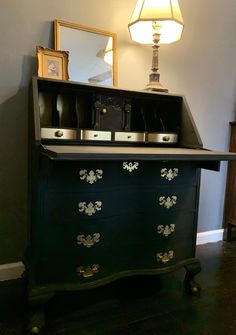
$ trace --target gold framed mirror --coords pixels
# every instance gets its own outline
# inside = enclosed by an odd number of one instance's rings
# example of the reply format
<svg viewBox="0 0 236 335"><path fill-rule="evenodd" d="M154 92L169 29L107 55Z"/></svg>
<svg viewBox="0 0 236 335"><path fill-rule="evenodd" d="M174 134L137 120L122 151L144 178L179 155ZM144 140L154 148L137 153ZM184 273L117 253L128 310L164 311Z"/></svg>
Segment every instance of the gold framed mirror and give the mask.
<svg viewBox="0 0 236 335"><path fill-rule="evenodd" d="M118 86L117 69L117 35L111 32L97 29L70 22L54 19L54 44L55 50L60 50L69 51L69 78L74 81L113 86Z"/></svg>

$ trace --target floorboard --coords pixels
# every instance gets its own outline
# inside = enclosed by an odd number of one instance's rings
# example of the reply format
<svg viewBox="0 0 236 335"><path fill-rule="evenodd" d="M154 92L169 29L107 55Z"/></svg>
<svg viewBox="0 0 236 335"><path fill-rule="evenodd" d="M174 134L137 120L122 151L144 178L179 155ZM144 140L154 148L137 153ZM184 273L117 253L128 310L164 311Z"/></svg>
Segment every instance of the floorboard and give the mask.
<svg viewBox="0 0 236 335"><path fill-rule="evenodd" d="M218 242L197 246L197 257L201 260L202 270L196 278L202 289L201 294L195 297L188 296L183 289L183 280L185 272L182 268L174 273L159 276L143 277L134 277L119 280L101 288L80 292L58 293L48 304L46 309L47 327L44 334L49 335L189 335L236 335L236 242ZM0 335L21 335L26 334L25 327L28 315L24 282L22 279L0 283Z"/></svg>

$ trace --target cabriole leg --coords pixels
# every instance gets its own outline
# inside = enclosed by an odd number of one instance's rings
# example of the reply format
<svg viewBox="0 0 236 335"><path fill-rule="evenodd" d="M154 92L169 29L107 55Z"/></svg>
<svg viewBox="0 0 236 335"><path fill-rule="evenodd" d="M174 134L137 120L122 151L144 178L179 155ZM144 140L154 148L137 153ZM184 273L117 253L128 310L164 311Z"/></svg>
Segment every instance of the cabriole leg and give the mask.
<svg viewBox="0 0 236 335"><path fill-rule="evenodd" d="M45 319L44 306L39 306L30 312L29 323L28 327L30 334L40 334L41 330L45 327Z"/></svg>
<svg viewBox="0 0 236 335"><path fill-rule="evenodd" d="M194 278L201 270L201 265L198 259L197 261L193 263L185 266L186 272L185 278L184 281L184 286L187 293L193 295L197 295L199 294L201 289L199 285L194 279Z"/></svg>
<svg viewBox="0 0 236 335"><path fill-rule="evenodd" d="M47 302L53 297L54 293L55 292L50 292L52 293L42 294L37 294L36 296L32 296L29 298L30 310L29 320L28 325L28 329L30 334L40 334L43 329L45 326L45 314L44 307Z"/></svg>

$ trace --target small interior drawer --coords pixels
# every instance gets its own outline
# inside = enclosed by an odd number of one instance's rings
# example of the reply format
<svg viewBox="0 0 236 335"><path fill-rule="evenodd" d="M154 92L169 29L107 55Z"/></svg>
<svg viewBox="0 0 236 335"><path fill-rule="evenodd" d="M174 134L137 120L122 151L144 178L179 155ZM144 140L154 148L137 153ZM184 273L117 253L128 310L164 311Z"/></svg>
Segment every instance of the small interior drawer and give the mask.
<svg viewBox="0 0 236 335"><path fill-rule="evenodd" d="M109 131L103 131L85 130L81 130L80 133L81 140L90 141L111 141L111 132Z"/></svg>
<svg viewBox="0 0 236 335"><path fill-rule="evenodd" d="M178 139L178 137L177 133L148 133L147 136L147 140L148 142L157 143L177 143Z"/></svg>
<svg viewBox="0 0 236 335"><path fill-rule="evenodd" d="M53 128L52 128L41 128L41 138L44 139L59 139L76 140L77 138L77 131L74 129Z"/></svg>
<svg viewBox="0 0 236 335"><path fill-rule="evenodd" d="M145 142L145 133L143 132L115 132L115 141L135 142Z"/></svg>

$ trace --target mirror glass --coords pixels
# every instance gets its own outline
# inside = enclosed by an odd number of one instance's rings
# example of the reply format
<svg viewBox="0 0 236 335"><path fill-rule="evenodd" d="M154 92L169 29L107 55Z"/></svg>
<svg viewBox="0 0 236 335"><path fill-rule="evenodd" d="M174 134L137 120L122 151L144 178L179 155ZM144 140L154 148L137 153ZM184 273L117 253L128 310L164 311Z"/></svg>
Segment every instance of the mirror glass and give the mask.
<svg viewBox="0 0 236 335"><path fill-rule="evenodd" d="M69 79L74 81L113 86L117 86L117 39L116 34L106 31L60 20L54 20L54 42L56 50L60 50L69 51Z"/></svg>

